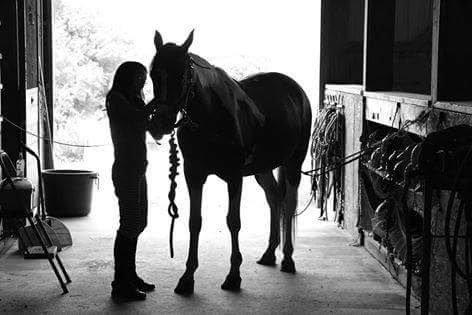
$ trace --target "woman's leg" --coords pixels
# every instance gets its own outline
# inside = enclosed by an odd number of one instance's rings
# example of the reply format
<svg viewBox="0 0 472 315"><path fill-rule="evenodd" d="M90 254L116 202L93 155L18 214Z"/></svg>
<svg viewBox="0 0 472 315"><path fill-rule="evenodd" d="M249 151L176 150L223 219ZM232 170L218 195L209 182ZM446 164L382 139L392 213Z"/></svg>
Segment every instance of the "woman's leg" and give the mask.
<svg viewBox="0 0 472 315"><path fill-rule="evenodd" d="M140 204L141 176L138 174L131 174L117 171L114 167L113 181L115 188L115 192L118 198L120 214L120 225L116 235L114 251L115 265L115 275L112 284L112 297L120 299L140 300L145 299L146 295L143 292L139 291L135 282L135 259L137 238L144 228L146 220L143 214Z"/></svg>
<svg viewBox="0 0 472 315"><path fill-rule="evenodd" d="M131 175L122 176L118 182L118 189L115 189L119 201L120 217L120 221L119 232L131 239L137 238L144 230L147 224L147 201L145 177L139 174L129 174Z"/></svg>
<svg viewBox="0 0 472 315"><path fill-rule="evenodd" d="M143 231L147 225L148 209L147 185L146 178L144 175L140 184L139 198L139 202L141 211L141 216L144 220L142 221L142 225L141 227ZM141 291L146 292L152 291L155 289L155 285L150 283L145 282L136 272L136 266L134 261L135 279L137 286ZM138 240L139 236L135 238L134 247L134 253L136 253L137 245Z"/></svg>

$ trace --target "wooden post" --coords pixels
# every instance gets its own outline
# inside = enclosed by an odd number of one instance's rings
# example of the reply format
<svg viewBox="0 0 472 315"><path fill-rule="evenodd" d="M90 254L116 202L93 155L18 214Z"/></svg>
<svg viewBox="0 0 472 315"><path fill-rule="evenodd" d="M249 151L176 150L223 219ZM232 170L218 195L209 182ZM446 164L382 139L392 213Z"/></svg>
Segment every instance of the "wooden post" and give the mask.
<svg viewBox="0 0 472 315"><path fill-rule="evenodd" d="M429 314L429 306L430 284L431 249L432 242L431 229L431 222L432 200L432 195L433 185L431 177L428 175L426 175L424 181L424 207L423 230L423 250L422 265L421 298L421 314L425 315Z"/></svg>
<svg viewBox="0 0 472 315"><path fill-rule="evenodd" d="M440 18L441 0L433 0L433 16L432 23L433 21L432 30L432 46L431 63L432 61L431 70L431 87L432 105L437 101L438 91L437 92L438 84L437 86L438 80L438 70L439 48L439 30Z"/></svg>
<svg viewBox="0 0 472 315"><path fill-rule="evenodd" d="M1 116L2 108L2 92L3 88L2 79L2 62L3 56L0 49L0 116ZM1 143L2 126L3 122L3 118L4 117L0 117L0 149L2 148ZM2 174L0 169L0 179L2 178ZM0 21L0 28L1 26L1 19ZM0 224L0 229L1 229L1 225ZM1 231L0 230L0 235L1 233Z"/></svg>
<svg viewBox="0 0 472 315"><path fill-rule="evenodd" d="M42 71L42 78L44 85L46 99L45 99L47 110L47 117L41 115L42 123L42 134L47 138L53 138L53 121L54 117L53 112L53 88L54 84L53 77L53 49L52 26L53 15L52 0L42 0L42 14L43 18L42 25L42 63L39 71ZM51 142L44 139L41 143L41 149L42 165L43 169L50 169L54 168L53 157L53 146Z"/></svg>

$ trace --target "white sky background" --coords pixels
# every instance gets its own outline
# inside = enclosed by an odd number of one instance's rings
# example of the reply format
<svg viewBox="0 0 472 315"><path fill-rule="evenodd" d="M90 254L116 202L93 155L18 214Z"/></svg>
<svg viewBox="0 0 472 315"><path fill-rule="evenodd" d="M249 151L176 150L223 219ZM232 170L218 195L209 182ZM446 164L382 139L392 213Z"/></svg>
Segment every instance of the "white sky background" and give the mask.
<svg viewBox="0 0 472 315"><path fill-rule="evenodd" d="M273 71L285 73L295 79L304 88L312 102L313 108L317 108L318 73L320 0L295 0L289 1L271 0L240 0L234 1L200 0L196 1L184 0L156 1L157 0L66 0L76 6L87 7L98 10L100 21L121 32L124 38L131 39L136 45L136 50L141 52L141 56L123 56L123 60L136 59L148 66L154 53L153 38L155 29L159 30L165 42L174 42L181 45L191 30L195 29L194 41L190 51L225 69L225 65L237 63L244 67L257 68L262 71Z"/></svg>

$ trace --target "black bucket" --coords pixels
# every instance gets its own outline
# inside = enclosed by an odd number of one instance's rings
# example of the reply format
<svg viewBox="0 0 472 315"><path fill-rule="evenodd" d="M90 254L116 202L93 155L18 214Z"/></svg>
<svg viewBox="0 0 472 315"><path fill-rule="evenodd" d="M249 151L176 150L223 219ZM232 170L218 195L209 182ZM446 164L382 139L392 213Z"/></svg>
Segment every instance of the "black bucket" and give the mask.
<svg viewBox="0 0 472 315"><path fill-rule="evenodd" d="M85 216L90 213L91 207L94 181L98 178L98 173L92 171L80 170L61 170L49 169L42 172L44 187L45 207L48 215L56 217L76 217Z"/></svg>

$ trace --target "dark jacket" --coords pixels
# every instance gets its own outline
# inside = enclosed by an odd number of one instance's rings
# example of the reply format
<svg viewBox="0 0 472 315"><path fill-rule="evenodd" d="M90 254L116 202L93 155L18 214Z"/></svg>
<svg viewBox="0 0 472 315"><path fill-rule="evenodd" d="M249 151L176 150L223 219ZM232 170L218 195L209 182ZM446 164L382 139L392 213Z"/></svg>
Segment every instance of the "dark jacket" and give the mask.
<svg viewBox="0 0 472 315"><path fill-rule="evenodd" d="M147 165L146 153L146 137L147 113L147 109L143 101L137 98L133 102L127 99L122 93L113 90L107 95L106 104L106 109L108 114L112 140L114 147L115 167L122 169L126 169L130 171L135 171L144 173Z"/></svg>

